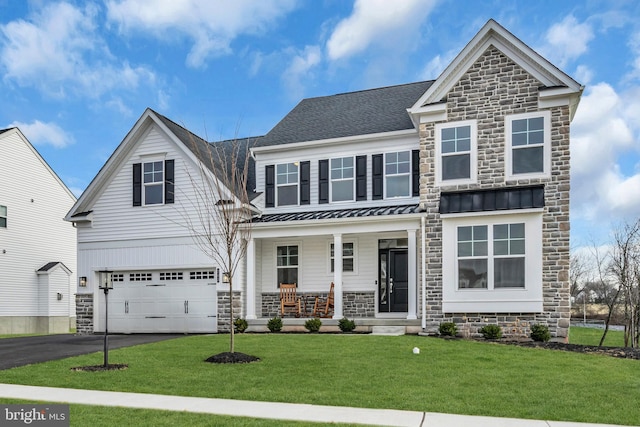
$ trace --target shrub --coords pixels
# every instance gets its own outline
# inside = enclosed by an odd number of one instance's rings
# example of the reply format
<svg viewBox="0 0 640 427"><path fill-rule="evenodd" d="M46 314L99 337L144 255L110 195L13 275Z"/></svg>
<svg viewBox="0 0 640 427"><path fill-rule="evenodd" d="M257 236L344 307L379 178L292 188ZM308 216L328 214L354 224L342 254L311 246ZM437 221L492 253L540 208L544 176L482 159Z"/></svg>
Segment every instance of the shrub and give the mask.
<svg viewBox="0 0 640 427"><path fill-rule="evenodd" d="M321 320L318 318L314 318L312 319L308 319L305 323L304 325L306 329L310 332L318 332L322 324Z"/></svg>
<svg viewBox="0 0 640 427"><path fill-rule="evenodd" d="M270 319L267 324L268 329L272 332L280 332L283 326L282 319L278 317L273 317L275 318Z"/></svg>
<svg viewBox="0 0 640 427"><path fill-rule="evenodd" d="M441 322L439 326L439 331L440 335L445 336L456 336L457 332L457 325L453 322Z"/></svg>
<svg viewBox="0 0 640 427"><path fill-rule="evenodd" d="M490 324L482 327L479 331L485 339L500 339L502 336L502 330L500 326L496 324Z"/></svg>
<svg viewBox="0 0 640 427"><path fill-rule="evenodd" d="M349 332L353 331L356 327L355 321L353 320L349 320L348 318L344 317L343 318L339 320L338 325L341 331L344 332Z"/></svg>
<svg viewBox="0 0 640 427"><path fill-rule="evenodd" d="M541 342L546 342L550 340L551 336L547 325L537 324L531 325L531 332L530 336L534 341Z"/></svg>
<svg viewBox="0 0 640 427"><path fill-rule="evenodd" d="M248 322L244 319L240 318L236 318L234 321L234 325L235 329L236 332L241 333L245 332L248 327Z"/></svg>

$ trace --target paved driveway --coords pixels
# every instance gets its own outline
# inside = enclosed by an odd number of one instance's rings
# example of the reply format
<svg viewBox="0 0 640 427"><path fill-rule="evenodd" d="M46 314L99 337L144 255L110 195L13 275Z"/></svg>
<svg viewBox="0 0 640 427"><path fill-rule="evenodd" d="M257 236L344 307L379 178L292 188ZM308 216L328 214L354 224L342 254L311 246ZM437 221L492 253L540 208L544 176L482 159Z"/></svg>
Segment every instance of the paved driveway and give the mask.
<svg viewBox="0 0 640 427"><path fill-rule="evenodd" d="M87 335L58 334L54 335L8 338L0 339L0 370L73 356L103 351L104 335ZM113 349L160 341L186 336L182 334L132 334L130 335L109 335L109 350Z"/></svg>

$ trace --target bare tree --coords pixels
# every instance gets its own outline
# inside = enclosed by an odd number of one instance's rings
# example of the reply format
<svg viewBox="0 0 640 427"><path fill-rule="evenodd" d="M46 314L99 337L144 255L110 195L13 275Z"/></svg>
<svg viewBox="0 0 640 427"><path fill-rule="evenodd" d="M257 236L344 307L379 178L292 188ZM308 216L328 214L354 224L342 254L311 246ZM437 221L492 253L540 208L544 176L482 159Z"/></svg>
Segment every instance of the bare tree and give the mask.
<svg viewBox="0 0 640 427"><path fill-rule="evenodd" d="M229 296L229 324L230 334L229 353L235 353L234 309L233 297L236 274L246 254L247 246L251 233L251 219L253 212L250 202L250 193L248 188L250 172L250 139L237 139L215 143L209 143L190 134L191 148L197 158L197 172L193 168L185 167L191 186L191 196L182 198L181 203L183 208L181 214L184 223L198 248L217 265L221 267L228 282Z"/></svg>
<svg viewBox="0 0 640 427"><path fill-rule="evenodd" d="M637 347L639 334L640 289L640 277L638 276L640 260L640 218L632 223L626 223L615 230L610 264L609 269L616 281L620 290L623 291L625 312L625 346Z"/></svg>
<svg viewBox="0 0 640 427"><path fill-rule="evenodd" d="M610 279L607 266L609 262L610 256L606 250L604 254L600 247L594 243L591 249L594 260L596 279L593 283L606 290L609 289L614 289L614 291L609 293L604 294L609 296L603 301L607 306L607 310L608 310L603 333L598 346L602 346L606 338L609 328L611 320L620 292L620 287L613 288L610 283Z"/></svg>

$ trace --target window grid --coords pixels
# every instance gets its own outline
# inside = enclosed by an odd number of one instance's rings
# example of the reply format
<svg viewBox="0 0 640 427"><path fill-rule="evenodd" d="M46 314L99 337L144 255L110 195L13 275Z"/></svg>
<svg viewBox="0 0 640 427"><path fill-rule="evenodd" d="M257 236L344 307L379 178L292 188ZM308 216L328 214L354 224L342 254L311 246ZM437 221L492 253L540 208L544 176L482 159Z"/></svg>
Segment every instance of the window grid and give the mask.
<svg viewBox="0 0 640 427"><path fill-rule="evenodd" d="M112 282L124 282L124 274L122 273L113 273L112 276Z"/></svg>
<svg viewBox="0 0 640 427"><path fill-rule="evenodd" d="M345 157L343 158L331 159L330 163L331 167L330 175L331 177L331 197L333 202L340 201L350 201L354 200L354 190L355 180L354 161L353 157Z"/></svg>
<svg viewBox="0 0 640 427"><path fill-rule="evenodd" d="M444 128L441 129L441 141L440 141L442 160L442 169L441 174L442 180L469 179L471 172L470 168L471 156L471 127L467 125L458 127Z"/></svg>
<svg viewBox="0 0 640 427"><path fill-rule="evenodd" d="M506 150L506 171L507 179L525 176L546 176L550 174L550 125L551 115L547 110L533 113L525 113L506 117L505 122L507 143L505 144Z"/></svg>
<svg viewBox="0 0 640 427"><path fill-rule="evenodd" d="M152 279L152 273L130 273L129 278L130 282L145 281L151 281Z"/></svg>
<svg viewBox="0 0 640 427"><path fill-rule="evenodd" d="M215 279L214 280L216 279L216 271L214 270L210 270L206 271L192 271L188 274L190 274L190 280Z"/></svg>
<svg viewBox="0 0 640 427"><path fill-rule="evenodd" d="M276 178L277 200L277 206L298 205L298 196L299 164L297 163L290 163L278 164L276 167Z"/></svg>
<svg viewBox="0 0 640 427"><path fill-rule="evenodd" d="M181 272L160 272L160 280L168 281L175 280L182 280L183 278L183 273Z"/></svg>
<svg viewBox="0 0 640 427"><path fill-rule="evenodd" d="M404 151L402 152L396 152L386 153L385 158L385 184L386 197L390 198L397 197L408 197L410 194L410 174L411 172L410 151Z"/></svg>
<svg viewBox="0 0 640 427"><path fill-rule="evenodd" d="M163 204L164 166L164 161L157 161L155 162L148 162L143 164L144 201L144 205Z"/></svg>
<svg viewBox="0 0 640 427"><path fill-rule="evenodd" d="M287 245L285 246L277 246L276 251L276 263L278 287L280 283L298 283L298 265L299 261L298 256L298 245Z"/></svg>
<svg viewBox="0 0 640 427"><path fill-rule="evenodd" d="M355 246L353 242L344 242L343 245L343 252L342 256L343 262L343 272L353 272L355 268ZM332 242L330 245L330 271L334 272L335 268L334 266L335 264L334 245Z"/></svg>

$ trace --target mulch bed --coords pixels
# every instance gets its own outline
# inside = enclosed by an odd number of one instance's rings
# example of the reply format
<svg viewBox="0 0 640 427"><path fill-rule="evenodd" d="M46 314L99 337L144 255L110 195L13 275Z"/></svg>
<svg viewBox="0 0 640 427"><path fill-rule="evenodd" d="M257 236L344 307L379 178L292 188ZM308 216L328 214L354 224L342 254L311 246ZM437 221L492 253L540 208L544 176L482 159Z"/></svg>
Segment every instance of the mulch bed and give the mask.
<svg viewBox="0 0 640 427"><path fill-rule="evenodd" d="M602 347L587 345L572 344L556 342L542 342L526 341L504 340L496 341L500 343L532 348L540 348L575 352L587 354L597 354L621 358L640 360L640 349L636 348L620 347Z"/></svg>
<svg viewBox="0 0 640 427"><path fill-rule="evenodd" d="M108 364L107 366L101 365L86 366L74 367L70 369L73 371L79 371L96 372L116 370L124 370L128 368L128 364Z"/></svg>
<svg viewBox="0 0 640 427"><path fill-rule="evenodd" d="M207 362L214 363L248 363L260 361L261 360L257 357L238 352L224 352L212 356L204 360Z"/></svg>

